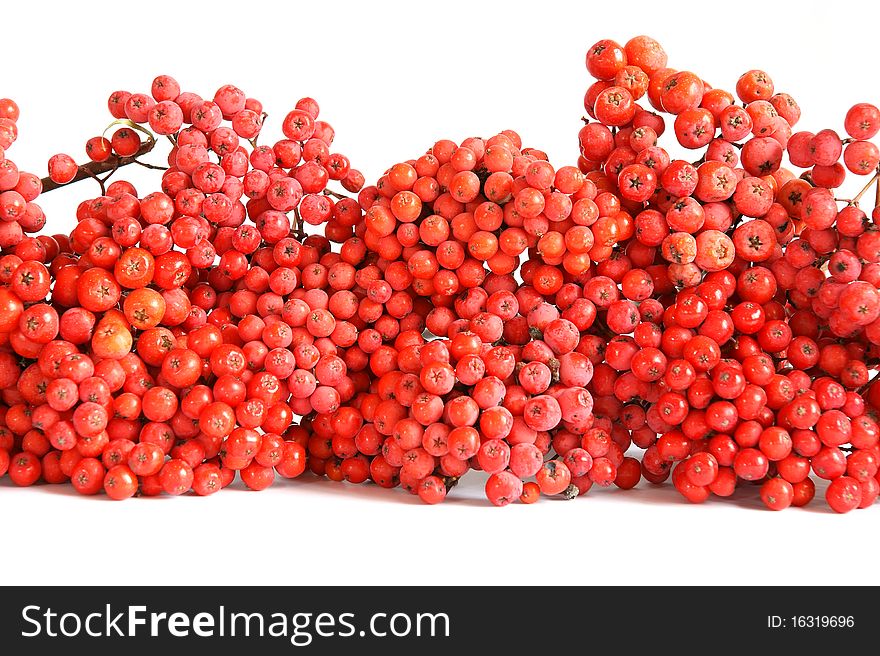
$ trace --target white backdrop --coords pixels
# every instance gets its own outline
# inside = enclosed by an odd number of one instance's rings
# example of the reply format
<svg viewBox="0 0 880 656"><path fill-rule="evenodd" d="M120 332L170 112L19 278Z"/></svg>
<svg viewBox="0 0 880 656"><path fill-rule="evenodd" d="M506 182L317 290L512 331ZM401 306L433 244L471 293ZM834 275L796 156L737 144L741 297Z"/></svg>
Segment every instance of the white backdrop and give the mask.
<svg viewBox="0 0 880 656"><path fill-rule="evenodd" d="M779 91L791 92L804 112L797 129L841 128L845 111L856 101L880 102L880 85L872 59L880 10L863 2L779 3L740 1L735 12L723 4L702 4L697 12L674 3L473 2L418 2L247 3L218 0L208 3L154 0L135 9L121 3L7 3L2 9L0 97L13 97L21 106L20 139L8 154L21 168L44 175L47 157L62 151L84 159L83 143L110 123L105 100L112 90L147 91L157 73L173 74L184 88L210 98L219 85L232 82L263 102L270 115L264 133L269 144L280 132L280 120L301 95L315 96L338 135L334 146L372 181L394 162L419 155L438 138L460 139L515 128L527 144L547 151L556 165L575 164L583 94L590 81L584 66L585 49L602 37L622 42L641 32L659 39L675 68L694 71L713 85L732 89L739 74L754 67L769 71ZM426 507L408 494L310 479L282 482L259 494L236 488L210 498L139 499L123 503L77 496L69 486L19 489L0 481L0 562L5 563L3 583L233 584L625 583L880 583L880 570L872 566L880 533L880 507L836 517L822 505L777 513L763 510L755 489L738 492L734 499L691 507L669 486L628 491L594 489L586 498L496 509L483 502L480 475L474 474L439 507ZM76 201L96 192L85 183L40 198L53 233L73 226ZM125 170L143 193L158 187L158 175Z"/></svg>

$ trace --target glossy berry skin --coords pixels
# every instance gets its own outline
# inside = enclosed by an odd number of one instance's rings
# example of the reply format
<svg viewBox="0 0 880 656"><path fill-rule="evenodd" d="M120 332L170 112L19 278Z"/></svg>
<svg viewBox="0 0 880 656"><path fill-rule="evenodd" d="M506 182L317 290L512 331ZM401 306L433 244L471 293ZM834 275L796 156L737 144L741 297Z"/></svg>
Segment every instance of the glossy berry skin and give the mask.
<svg viewBox="0 0 880 656"><path fill-rule="evenodd" d="M714 482L718 475L718 463L715 457L707 452L697 454L688 460L685 467L685 474L689 482L694 485L701 486L707 486Z"/></svg>
<svg viewBox="0 0 880 656"><path fill-rule="evenodd" d="M762 500L767 507L772 510L783 510L792 504L794 497L794 489L791 483L780 478L770 478L762 485L760 493Z"/></svg>
<svg viewBox="0 0 880 656"><path fill-rule="evenodd" d="M162 467L159 474L159 479L163 490L170 495L179 495L185 493L191 488L193 480L193 473L191 468L185 462L178 460L168 460Z"/></svg>
<svg viewBox="0 0 880 656"><path fill-rule="evenodd" d="M13 455L9 460L7 473L14 484L24 487L30 486L37 482L42 472L42 467L39 459L34 454L25 452Z"/></svg>
<svg viewBox="0 0 880 656"><path fill-rule="evenodd" d="M750 481L756 481L761 479L766 475L769 468L769 462L765 455L756 449L750 448L741 450L734 460L734 470L739 478Z"/></svg>
<svg viewBox="0 0 880 656"><path fill-rule="evenodd" d="M109 497L115 500L123 500L132 497L137 493L138 487L138 480L134 472L125 465L117 465L108 469L103 482L103 487Z"/></svg>
<svg viewBox="0 0 880 656"><path fill-rule="evenodd" d="M520 497L520 501L525 504L532 504L539 500L540 496L540 489L537 483L533 482L527 482L523 484L523 492Z"/></svg>
<svg viewBox="0 0 880 656"><path fill-rule="evenodd" d="M92 495L96 494L104 488L105 471L101 462L90 456L79 461L73 470L71 476L71 482L75 490L83 495Z"/></svg>
<svg viewBox="0 0 880 656"><path fill-rule="evenodd" d="M588 50L586 58L586 66L589 73L600 80L610 80L627 65L627 54L621 45L612 40L606 39L596 43Z"/></svg>
<svg viewBox="0 0 880 656"><path fill-rule="evenodd" d="M447 491L445 483L439 478L435 476L428 476L423 479L419 485L418 492L419 498L424 502L431 505L439 503L445 499Z"/></svg>
<svg viewBox="0 0 880 656"><path fill-rule="evenodd" d="M826 491L825 497L827 502L831 509L838 513L846 513L858 507L861 502L862 492L858 481L848 476L841 476L830 483Z"/></svg>

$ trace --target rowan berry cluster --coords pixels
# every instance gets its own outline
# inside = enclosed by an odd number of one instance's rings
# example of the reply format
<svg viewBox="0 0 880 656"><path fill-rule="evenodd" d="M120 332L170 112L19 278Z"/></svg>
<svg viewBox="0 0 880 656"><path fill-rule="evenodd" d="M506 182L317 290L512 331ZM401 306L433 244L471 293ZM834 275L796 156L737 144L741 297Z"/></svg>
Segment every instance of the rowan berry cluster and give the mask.
<svg viewBox="0 0 880 656"><path fill-rule="evenodd" d="M671 69L659 43L641 35L624 44L601 40L586 53L586 68L597 81L587 89L578 165L557 167L510 129L487 138L436 141L422 156L394 164L372 185L332 148L334 132L310 97L299 101L282 122L283 140L259 145L265 115L260 103L227 84L208 102L164 75L155 79L149 94L112 93L110 129L87 142L88 165L62 153L49 159L49 179L20 172L4 153L16 138L17 105L0 100L0 468L18 485L71 482L79 492L124 498L139 494L212 494L239 477L253 490L309 471L332 480L403 488L435 504L471 469L486 472L485 496L496 506L554 496L572 498L599 487L671 483L690 502L732 495L738 486L757 485L769 509L806 505L816 493L815 479L828 480L825 499L838 513L873 504L880 491L880 386L871 384L880 352L880 207L867 217L858 204L880 177L880 153L871 140L880 129L880 110L863 102L846 113L843 139L835 131L794 132L801 110L763 71L748 71L731 92L712 88L694 73ZM102 194L81 203L70 235L41 235L46 220L36 201L42 189L96 177ZM141 163L162 136L173 143L159 189L142 195L127 181L104 182L122 166ZM847 201L834 196L848 176L871 176L863 191ZM677 145L661 145L669 120Z"/></svg>

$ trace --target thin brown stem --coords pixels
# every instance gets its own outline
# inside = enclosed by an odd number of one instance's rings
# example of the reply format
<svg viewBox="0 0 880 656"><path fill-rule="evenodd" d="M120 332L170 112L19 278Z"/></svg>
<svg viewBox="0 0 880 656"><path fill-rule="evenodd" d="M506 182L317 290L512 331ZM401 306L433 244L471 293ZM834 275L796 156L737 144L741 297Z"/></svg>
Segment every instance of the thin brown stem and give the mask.
<svg viewBox="0 0 880 656"><path fill-rule="evenodd" d="M152 140L146 140L134 155L127 157L112 156L103 162L91 162L87 164L80 165L74 178L66 183L58 183L47 177L42 179L42 192L48 192L90 178L98 180L102 185L103 192L103 182L98 176L104 173L113 172L118 169L131 164L145 165L138 158L152 151L156 142Z"/></svg>
<svg viewBox="0 0 880 656"><path fill-rule="evenodd" d="M88 177L92 178L99 184L101 191L101 195L104 196L106 195L106 189L105 184L106 178L101 178L96 174L91 172L87 172ZM111 172L112 175L112 169Z"/></svg>
<svg viewBox="0 0 880 656"><path fill-rule="evenodd" d="M167 171L170 167L164 166L156 165L144 162L136 159L133 163L148 169L155 170Z"/></svg>
<svg viewBox="0 0 880 656"><path fill-rule="evenodd" d="M875 193L875 208L880 206L880 180L878 180L876 184Z"/></svg>
<svg viewBox="0 0 880 656"><path fill-rule="evenodd" d="M99 178L102 185L108 181L116 172L118 169L118 165L117 165L103 176ZM103 192L103 187L102 190Z"/></svg>
<svg viewBox="0 0 880 656"><path fill-rule="evenodd" d="M303 221L300 214L298 207L295 207L294 210L295 219L293 229L295 235L297 239L302 240L305 238L305 233L303 227Z"/></svg>
<svg viewBox="0 0 880 656"><path fill-rule="evenodd" d="M255 149L258 147L258 140L260 135L259 131L254 138L248 140L252 147ZM268 115L266 112L262 112L260 121L262 125L268 117Z"/></svg>
<svg viewBox="0 0 880 656"><path fill-rule="evenodd" d="M329 189L324 189L323 192L324 195L328 195L340 200L346 199L350 199L350 197L340 193L333 191Z"/></svg>
<svg viewBox="0 0 880 656"><path fill-rule="evenodd" d="M880 166L875 173L858 194L852 199L851 204L857 205L862 197L870 188L873 185L880 180Z"/></svg>

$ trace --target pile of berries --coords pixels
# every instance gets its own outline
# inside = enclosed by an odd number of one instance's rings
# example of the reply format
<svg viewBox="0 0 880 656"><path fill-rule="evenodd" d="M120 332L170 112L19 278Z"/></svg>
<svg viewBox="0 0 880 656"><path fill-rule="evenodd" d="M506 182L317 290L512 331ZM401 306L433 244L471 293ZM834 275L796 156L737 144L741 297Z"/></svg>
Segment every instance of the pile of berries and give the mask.
<svg viewBox="0 0 880 656"><path fill-rule="evenodd" d="M437 504L471 468L486 472L485 496L496 506L554 496L571 499L597 487L671 483L691 503L732 495L738 486L756 485L766 506L775 510L810 503L822 478L826 503L838 513L872 505L880 492L880 386L872 383L880 357L880 206L868 217L858 205L880 178L880 152L870 140L880 129L880 109L856 104L845 116L843 140L835 131L794 132L801 110L763 71L749 71L736 82L735 94L712 88L693 72L672 70L659 43L642 35L622 45L603 39L588 50L585 66L596 82L587 89L578 165L557 168L510 129L487 138L436 141L423 155L391 165L373 186L332 148L334 133L312 98L301 99L282 122L283 140L261 146L262 104L227 84L208 102L165 75L154 79L150 94L112 93L110 134L87 141L87 165L61 153L49 159L49 179L20 172L4 154L15 139L18 108L0 100L0 472L19 485L69 482L84 495L212 494L239 477L252 490L307 472L335 480L401 488ZM41 191L88 178L98 179L102 195L81 202L70 235L38 235L47 221L36 202ZM127 181L106 182L122 165L142 164L162 136L173 144L159 189L142 195ZM868 177L864 189L848 201L835 196L849 175ZM659 143L669 119L679 148L680 160Z"/></svg>

